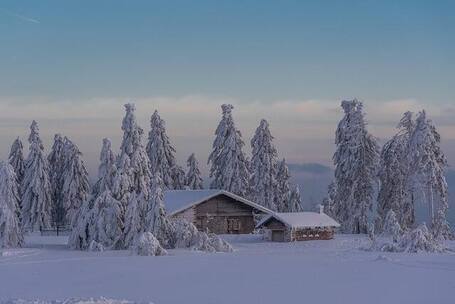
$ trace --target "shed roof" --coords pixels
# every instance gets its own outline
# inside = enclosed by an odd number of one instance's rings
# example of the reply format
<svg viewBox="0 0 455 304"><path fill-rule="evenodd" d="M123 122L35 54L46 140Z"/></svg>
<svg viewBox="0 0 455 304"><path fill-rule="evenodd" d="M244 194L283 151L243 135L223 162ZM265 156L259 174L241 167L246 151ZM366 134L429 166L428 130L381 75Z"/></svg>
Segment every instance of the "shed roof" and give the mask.
<svg viewBox="0 0 455 304"><path fill-rule="evenodd" d="M281 222L288 227L293 228L302 228L325 227L340 227L339 223L326 214L325 213L307 212L296 212L292 213L273 213L265 217L258 223L256 227L259 227L263 225L273 218Z"/></svg>
<svg viewBox="0 0 455 304"><path fill-rule="evenodd" d="M173 215L194 206L204 202L216 196L221 195L225 195L232 198L237 201L241 202L265 213L270 214L274 212L260 205L227 191L223 190L211 189L205 190L171 190L165 191L164 196L164 202L166 210L169 215Z"/></svg>

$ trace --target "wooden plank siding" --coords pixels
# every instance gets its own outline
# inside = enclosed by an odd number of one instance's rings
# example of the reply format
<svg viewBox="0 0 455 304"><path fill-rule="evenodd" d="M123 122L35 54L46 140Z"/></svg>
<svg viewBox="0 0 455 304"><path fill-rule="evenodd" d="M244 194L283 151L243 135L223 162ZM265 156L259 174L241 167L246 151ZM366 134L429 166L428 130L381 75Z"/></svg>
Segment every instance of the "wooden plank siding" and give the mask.
<svg viewBox="0 0 455 304"><path fill-rule="evenodd" d="M271 241L274 239L272 239L273 231L284 231L284 240L282 240L286 242L295 241L318 240L328 240L333 238L334 233L333 228L328 227L322 228L317 227L313 228L290 228L281 222L274 218L273 218L263 225L266 230L266 238Z"/></svg>
<svg viewBox="0 0 455 304"><path fill-rule="evenodd" d="M252 207L225 195L221 194L208 200L174 215L172 217L183 218L190 221L201 231L207 231L218 234L248 234L253 232L255 228L255 223L253 213L258 211Z"/></svg>

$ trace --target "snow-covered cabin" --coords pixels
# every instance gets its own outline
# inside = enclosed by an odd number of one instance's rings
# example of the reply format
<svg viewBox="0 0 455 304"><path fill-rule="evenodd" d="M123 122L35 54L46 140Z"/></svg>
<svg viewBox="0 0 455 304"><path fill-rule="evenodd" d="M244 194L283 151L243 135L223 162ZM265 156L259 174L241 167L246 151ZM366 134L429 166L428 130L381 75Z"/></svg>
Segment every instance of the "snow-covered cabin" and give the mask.
<svg viewBox="0 0 455 304"><path fill-rule="evenodd" d="M271 241L282 242L313 240L328 240L333 238L334 233L334 229L340 226L335 220L323 212L322 207L319 213L315 212L276 213L273 213L265 217L258 223L256 227L265 229L267 238Z"/></svg>
<svg viewBox="0 0 455 304"><path fill-rule="evenodd" d="M170 190L165 192L164 197L164 203L168 216L175 218L183 218L191 222L201 231L209 231L218 234L245 234L252 233L255 228L255 218L273 213L272 211L246 199L224 190L214 190Z"/></svg>

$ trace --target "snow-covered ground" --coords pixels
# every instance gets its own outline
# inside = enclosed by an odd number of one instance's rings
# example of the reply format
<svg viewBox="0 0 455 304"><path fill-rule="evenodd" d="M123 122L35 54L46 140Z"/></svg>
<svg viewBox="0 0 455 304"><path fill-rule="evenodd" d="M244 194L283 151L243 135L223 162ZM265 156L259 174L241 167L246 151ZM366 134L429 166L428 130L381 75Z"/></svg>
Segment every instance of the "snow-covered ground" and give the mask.
<svg viewBox="0 0 455 304"><path fill-rule="evenodd" d="M256 303L260 304L273 303L369 303L415 303L450 304L455 303L455 254L407 254L366 252L356 249L367 242L366 237L339 235L333 241L315 241L288 243L270 243L252 235L248 236L224 236L237 250L233 253L210 254L183 250L169 250L170 256L151 257L133 256L127 251L91 252L80 252L67 249L65 237L50 237L30 236L26 238L27 244L26 248L3 251L0 255L0 303L26 303L22 301L5 302L10 299L61 300L69 298L92 298L99 299L88 303L115 303L109 300L103 301L100 297L158 304L183 303ZM455 248L455 243L450 243L451 248Z"/></svg>

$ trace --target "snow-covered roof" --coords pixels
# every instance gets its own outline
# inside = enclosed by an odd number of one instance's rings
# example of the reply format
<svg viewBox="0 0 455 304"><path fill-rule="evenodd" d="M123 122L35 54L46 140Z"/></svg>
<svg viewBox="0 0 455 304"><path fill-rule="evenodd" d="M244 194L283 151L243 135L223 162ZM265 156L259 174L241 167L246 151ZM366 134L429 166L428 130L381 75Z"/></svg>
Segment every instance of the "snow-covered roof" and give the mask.
<svg viewBox="0 0 455 304"><path fill-rule="evenodd" d="M165 191L164 196L164 202L166 210L169 215L173 215L194 206L204 202L216 196L221 195L225 195L243 203L263 212L269 214L274 212L264 207L232 193L224 190L209 189L207 190L171 190Z"/></svg>
<svg viewBox="0 0 455 304"><path fill-rule="evenodd" d="M274 218L287 226L291 228L302 228L325 227L340 227L339 223L326 214L322 213L310 212L296 212L292 213L273 213L265 217L258 223L256 227L259 227L263 225L271 219Z"/></svg>

